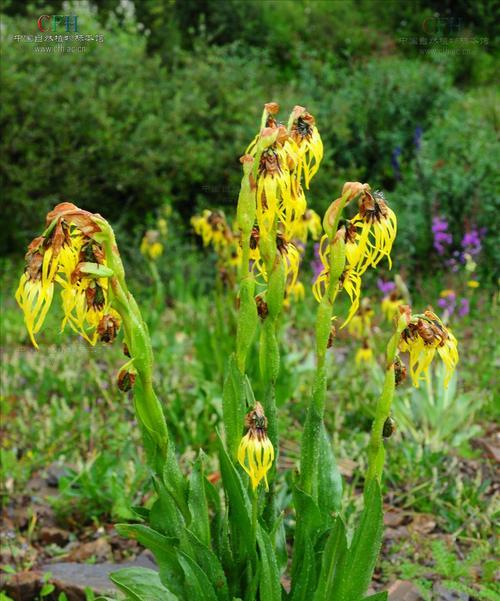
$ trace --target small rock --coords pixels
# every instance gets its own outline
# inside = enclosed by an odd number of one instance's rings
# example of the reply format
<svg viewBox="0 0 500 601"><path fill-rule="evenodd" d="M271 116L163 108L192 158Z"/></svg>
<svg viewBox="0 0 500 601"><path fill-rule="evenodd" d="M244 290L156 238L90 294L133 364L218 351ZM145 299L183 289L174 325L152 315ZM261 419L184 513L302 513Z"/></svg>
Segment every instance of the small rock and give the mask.
<svg viewBox="0 0 500 601"><path fill-rule="evenodd" d="M422 598L417 588L409 581L398 580L388 589L389 597L389 601L422 601Z"/></svg>
<svg viewBox="0 0 500 601"><path fill-rule="evenodd" d="M385 526L394 528L400 526L403 522L405 518L404 512L395 508L385 511L384 516L384 524Z"/></svg>
<svg viewBox="0 0 500 601"><path fill-rule="evenodd" d="M55 587L57 594L64 592L69 601L86 601L85 589L90 589L97 595L111 594L117 590L109 578L109 574L122 568L141 567L156 569L156 565L144 552L134 562L114 563L109 562L98 564L63 563L48 564L42 567L44 574L50 573L50 581Z"/></svg>
<svg viewBox="0 0 500 601"><path fill-rule="evenodd" d="M443 587L440 583L435 583L433 587L433 597L434 601L468 601L469 597L466 593L456 591Z"/></svg>
<svg viewBox="0 0 500 601"><path fill-rule="evenodd" d="M69 532L60 528L54 527L41 527L39 534L39 540L46 545L51 544L55 544L59 546L65 545L69 540L70 536Z"/></svg>
<svg viewBox="0 0 500 601"><path fill-rule="evenodd" d="M0 589L4 590L6 594L16 601L26 601L29 599L34 599L41 589L43 574L39 571L24 571L14 575L2 575L0 578Z"/></svg>
<svg viewBox="0 0 500 601"><path fill-rule="evenodd" d="M406 526L400 526L395 528L386 528L384 532L384 538L388 540L392 540L407 539L409 534Z"/></svg>
<svg viewBox="0 0 500 601"><path fill-rule="evenodd" d="M412 521L408 527L410 531L415 532L419 534L429 534L433 531L436 526L436 522L434 516L427 514L415 514Z"/></svg>
<svg viewBox="0 0 500 601"><path fill-rule="evenodd" d="M93 557L97 560L103 560L111 554L111 547L109 543L105 538L101 537L96 540L80 545L72 551L70 553L67 558L69 562L80 562L85 561Z"/></svg>

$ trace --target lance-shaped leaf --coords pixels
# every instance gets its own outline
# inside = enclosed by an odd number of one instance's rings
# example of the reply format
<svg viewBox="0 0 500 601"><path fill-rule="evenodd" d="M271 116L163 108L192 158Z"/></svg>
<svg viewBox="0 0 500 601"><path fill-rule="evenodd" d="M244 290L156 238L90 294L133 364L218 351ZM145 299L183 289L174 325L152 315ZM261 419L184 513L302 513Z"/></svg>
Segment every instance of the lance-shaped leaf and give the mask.
<svg viewBox="0 0 500 601"><path fill-rule="evenodd" d="M176 594L181 595L183 590L183 576L182 571L178 562L176 548L178 544L178 539L167 537L147 526L142 524L116 524L116 530L121 535L136 540L141 544L152 552L158 565L160 574L161 581L167 585Z"/></svg>
<svg viewBox="0 0 500 601"><path fill-rule="evenodd" d="M333 453L331 443L324 424L322 424L319 447L318 478L318 503L321 510L329 514L340 511L342 495L342 480L335 457Z"/></svg>
<svg viewBox="0 0 500 601"><path fill-rule="evenodd" d="M125 568L110 574L110 578L116 585L119 589L125 593L127 600L134 601L179 601L179 598L168 590L161 582L158 574L153 570L145 568Z"/></svg>
<svg viewBox="0 0 500 601"><path fill-rule="evenodd" d="M382 542L383 525L382 499L379 485L376 479L372 479L366 485L364 498L365 506L361 516L360 522L355 531L348 555L345 567L345 577L338 598L347 601L359 601L366 592L371 580Z"/></svg>
<svg viewBox="0 0 500 601"><path fill-rule="evenodd" d="M189 528L198 539L208 547L210 547L211 541L209 519L207 498L205 488L205 480L202 455L202 451L200 454L193 467L189 480L188 504L191 515L191 521Z"/></svg>
<svg viewBox="0 0 500 601"><path fill-rule="evenodd" d="M238 562L244 562L247 558L255 557L255 547L252 541L251 510L249 499L240 477L235 467L231 461L225 449L222 440L218 434L219 456L223 485L227 498L227 502L229 514L229 520L233 553Z"/></svg>
<svg viewBox="0 0 500 601"><path fill-rule="evenodd" d="M237 366L234 355L232 355L228 362L227 375L224 383L223 392L223 411L224 427L227 444L231 457L236 458L239 444L242 434L246 409L245 404L245 387L243 377Z"/></svg>
<svg viewBox="0 0 500 601"><path fill-rule="evenodd" d="M317 588L314 597L314 601L323 601L326 599L335 599L340 601L339 592L342 586L345 573L344 567L347 557L347 542L345 528L341 518L337 517L331 530L323 551L321 569L319 574Z"/></svg>
<svg viewBox="0 0 500 601"><path fill-rule="evenodd" d="M189 556L181 552L179 555L179 562L185 574L185 585L187 593L185 598L200 601L218 601L213 586L205 573Z"/></svg>
<svg viewBox="0 0 500 601"><path fill-rule="evenodd" d="M282 601L281 588L279 572L276 557L269 536L259 524L257 530L257 541L259 550L260 564L260 570L259 587L260 599L268 601Z"/></svg>

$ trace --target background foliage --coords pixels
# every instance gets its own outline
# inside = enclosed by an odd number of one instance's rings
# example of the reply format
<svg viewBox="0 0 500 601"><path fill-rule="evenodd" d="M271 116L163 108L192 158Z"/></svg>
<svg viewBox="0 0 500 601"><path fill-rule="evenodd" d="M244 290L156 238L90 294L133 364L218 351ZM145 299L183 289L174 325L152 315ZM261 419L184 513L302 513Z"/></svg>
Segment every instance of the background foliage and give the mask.
<svg viewBox="0 0 500 601"><path fill-rule="evenodd" d="M4 8L2 51L2 184L7 203L5 218L13 225L2 239L2 254L18 250L35 230L38 217L57 201L68 199L91 210L101 210L128 235L139 235L147 216L168 199L186 221L198 207L233 206L240 175L238 159L252 133L263 103L275 98L287 109L299 100L315 114L325 143L326 158L311 195L312 206L322 212L345 180L360 179L386 191L397 210L403 212L398 246L405 260L419 263L431 249L430 210L449 218L457 238L473 224L489 228L488 258L497 259L494 232L498 211L494 173L498 161L496 91L489 84L494 72L494 13L491 3L415 3L253 1L119 2L115 0L90 4L91 13L85 11L86 2L74 5L82 32L105 32L104 44L90 45L84 54L37 53L29 44L16 42L10 36L37 32L35 15L66 10L63 3L24 4L9 0ZM439 53L427 54L425 46L408 42L411 38L431 40L429 23L448 39L466 36L487 38L486 45L455 43L458 53L446 53L449 47L438 46Z"/></svg>

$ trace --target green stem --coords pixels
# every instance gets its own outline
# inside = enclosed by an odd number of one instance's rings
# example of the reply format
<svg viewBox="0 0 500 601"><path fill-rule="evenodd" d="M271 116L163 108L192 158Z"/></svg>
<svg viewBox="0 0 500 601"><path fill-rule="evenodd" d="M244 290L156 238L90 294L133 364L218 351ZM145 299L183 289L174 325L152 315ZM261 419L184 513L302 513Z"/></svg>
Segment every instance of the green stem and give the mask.
<svg viewBox="0 0 500 601"><path fill-rule="evenodd" d="M303 491L317 499L318 465L320 436L323 423L327 385L326 370L326 352L330 335L334 303L338 292L338 282L345 266L345 243L341 234L330 241L330 276L327 290L318 307L316 323L316 351L317 365L312 394L307 411L302 440L300 470L300 485Z"/></svg>
<svg viewBox="0 0 500 601"><path fill-rule="evenodd" d="M396 331L390 339L387 346L386 355L386 372L384 384L382 392L377 402L375 413L375 418L372 426L368 451L368 467L365 482L365 491L369 481L375 478L380 484L385 458L385 450L383 442L383 433L384 423L390 415L390 412L395 390L395 372L394 363L397 353L398 346L401 334L406 325L406 323L403 316L398 323Z"/></svg>

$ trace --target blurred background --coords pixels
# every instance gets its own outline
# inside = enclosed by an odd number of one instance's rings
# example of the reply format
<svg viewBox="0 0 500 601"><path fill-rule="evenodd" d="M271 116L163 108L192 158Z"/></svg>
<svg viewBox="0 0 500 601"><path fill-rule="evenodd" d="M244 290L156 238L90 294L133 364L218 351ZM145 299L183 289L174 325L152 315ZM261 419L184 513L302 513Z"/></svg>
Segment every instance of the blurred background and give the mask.
<svg viewBox="0 0 500 601"><path fill-rule="evenodd" d="M296 103L305 106L315 116L326 153L308 195L308 206L321 215L347 181L360 181L382 190L399 220L391 272L384 265L364 282L374 363L368 366L354 357L368 334L339 335L331 365L328 423L346 481L345 514L348 522L361 508L359 490L368 433L382 376L383 350L391 325L382 304L408 290L416 309L433 308L456 333L461 356L458 374L447 393L442 393L442 373L437 370L429 387L401 390L395 411L398 430L391 442L385 492L392 519L376 578L383 585L412 579L424 596L446 580L479 591L479 581L494 589L494 539L491 525L498 507L498 381L495 377L499 250L498 163L498 6L489 0L354 1L272 0L113 0L39 3L3 0L1 20L1 178L4 202L1 240L4 378L2 402L2 503L9 542L0 559L17 572L70 554L81 545L106 539L105 556L120 560L137 551L112 534L111 520L133 518L130 505L147 503L151 496L131 404L115 387L114 377L122 362L120 348L90 348L60 329L59 316L50 316L39 340L42 352L32 350L14 296L27 243L40 233L46 214L57 202L68 201L106 217L115 229L130 281L151 329L157 361L157 384L173 436L186 467L200 447L210 454L221 411L221 386L234 332L234 292L220 276L218 257L196 237L189 219L206 208L222 210L229 221L233 218L241 177L239 158L257 131L264 102L279 102L283 121ZM302 264L306 300L288 309L282 344L282 366L278 389L282 426L289 434L282 451L284 469L294 467L314 364L312 341L315 305L310 289L315 251L311 243ZM52 25L52 15L78 16L78 38L65 40L64 20ZM163 250L157 257L140 250L146 231L154 230ZM55 527L63 533L51 538L45 529ZM466 565L472 547L479 550Z"/></svg>

